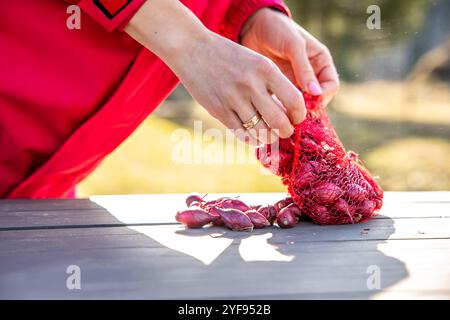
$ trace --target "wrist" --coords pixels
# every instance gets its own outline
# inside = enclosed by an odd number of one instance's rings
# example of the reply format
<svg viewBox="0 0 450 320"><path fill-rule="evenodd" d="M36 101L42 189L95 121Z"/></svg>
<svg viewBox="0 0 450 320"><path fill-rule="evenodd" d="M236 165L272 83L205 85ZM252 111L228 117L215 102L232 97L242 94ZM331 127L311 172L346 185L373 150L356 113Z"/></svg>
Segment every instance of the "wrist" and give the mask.
<svg viewBox="0 0 450 320"><path fill-rule="evenodd" d="M245 35L249 34L254 27L258 20L263 19L268 19L275 14L285 14L276 8L270 7L263 7L252 14L243 25L240 31L239 36L239 42L242 43L242 40L247 36Z"/></svg>

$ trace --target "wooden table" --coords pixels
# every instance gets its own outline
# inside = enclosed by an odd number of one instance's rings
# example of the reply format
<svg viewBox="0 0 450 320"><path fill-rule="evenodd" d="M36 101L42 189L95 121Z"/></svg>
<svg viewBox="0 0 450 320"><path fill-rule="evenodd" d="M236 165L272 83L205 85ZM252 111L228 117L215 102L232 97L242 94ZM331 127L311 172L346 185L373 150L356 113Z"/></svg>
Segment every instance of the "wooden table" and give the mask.
<svg viewBox="0 0 450 320"><path fill-rule="evenodd" d="M108 298L193 299L214 298L295 298L450 298L450 192L412 192L407 193L387 193L381 215L364 224L336 226L320 226L305 222L292 229L283 230L273 227L248 233L240 233L214 227L197 230L186 230L174 221L174 213L184 207L185 194L157 195L102 196L76 200L0 200L0 299L25 298ZM240 194L241 198L250 203L271 203L282 198L284 194ZM67 284L69 276L72 286L78 279L82 288L69 290Z"/></svg>

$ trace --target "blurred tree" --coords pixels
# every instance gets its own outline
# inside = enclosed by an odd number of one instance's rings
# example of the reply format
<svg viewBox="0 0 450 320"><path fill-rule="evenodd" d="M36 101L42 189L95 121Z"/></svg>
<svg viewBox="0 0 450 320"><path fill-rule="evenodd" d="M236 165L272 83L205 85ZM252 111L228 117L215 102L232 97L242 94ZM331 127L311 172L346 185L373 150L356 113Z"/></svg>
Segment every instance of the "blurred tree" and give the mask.
<svg viewBox="0 0 450 320"><path fill-rule="evenodd" d="M332 53L341 78L348 81L357 80L362 60L370 52L380 50L413 36L421 25L428 7L435 4L438 0L315 0L284 0L291 10L295 20L328 46ZM369 16L366 12L368 5L378 5L381 10L381 30L369 30L366 25L366 21Z"/></svg>

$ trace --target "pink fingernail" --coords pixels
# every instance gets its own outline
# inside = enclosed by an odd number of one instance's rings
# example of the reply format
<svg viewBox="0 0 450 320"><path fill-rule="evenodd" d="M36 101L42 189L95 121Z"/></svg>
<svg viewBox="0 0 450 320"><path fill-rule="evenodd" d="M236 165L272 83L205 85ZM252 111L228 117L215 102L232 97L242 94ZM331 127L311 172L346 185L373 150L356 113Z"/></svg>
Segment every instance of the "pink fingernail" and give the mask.
<svg viewBox="0 0 450 320"><path fill-rule="evenodd" d="M311 94L315 96L321 95L322 94L322 90L320 86L314 81L312 81L308 84L308 88Z"/></svg>

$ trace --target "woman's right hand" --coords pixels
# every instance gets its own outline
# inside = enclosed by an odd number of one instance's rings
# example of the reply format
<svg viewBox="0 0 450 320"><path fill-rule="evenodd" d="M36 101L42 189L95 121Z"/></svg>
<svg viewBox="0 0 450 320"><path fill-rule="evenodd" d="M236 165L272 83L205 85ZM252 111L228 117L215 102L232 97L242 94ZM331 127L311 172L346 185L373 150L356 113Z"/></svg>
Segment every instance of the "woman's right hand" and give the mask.
<svg viewBox="0 0 450 320"><path fill-rule="evenodd" d="M300 123L305 117L305 107L301 92L288 80L271 60L253 51L211 32L186 8L177 0L152 0L145 3L132 19L126 29L128 33L161 58L176 74L189 92L209 113L235 132L239 138L255 143L272 143L277 137L286 138L293 134L293 125ZM253 130L248 131L250 138L244 130L242 124L258 113L263 117ZM276 96L279 102L273 98L272 94Z"/></svg>
<svg viewBox="0 0 450 320"><path fill-rule="evenodd" d="M259 121L254 130L248 131L253 138L265 143L270 142L277 138L277 133L282 138L287 138L293 134L293 125L301 122L305 116L305 110L303 98L300 91L285 77L274 63L269 59L233 42L215 34L211 33L202 41L197 42L190 54L182 55L176 63L174 69L189 92L213 116L218 119L230 129L242 129L237 134L243 133L242 124L250 119L258 112L264 120ZM283 107L273 99L272 92L281 102ZM270 129L276 129L272 133Z"/></svg>

